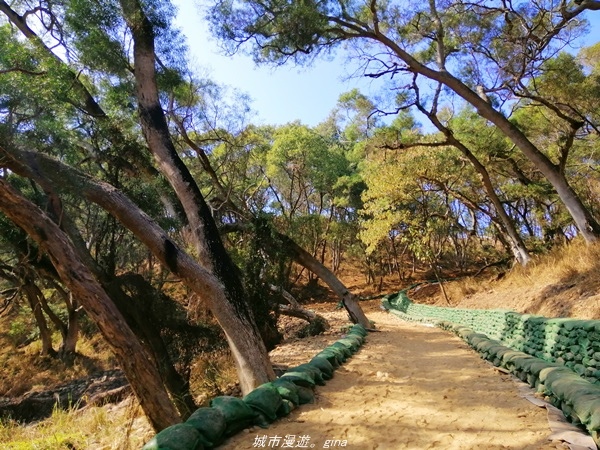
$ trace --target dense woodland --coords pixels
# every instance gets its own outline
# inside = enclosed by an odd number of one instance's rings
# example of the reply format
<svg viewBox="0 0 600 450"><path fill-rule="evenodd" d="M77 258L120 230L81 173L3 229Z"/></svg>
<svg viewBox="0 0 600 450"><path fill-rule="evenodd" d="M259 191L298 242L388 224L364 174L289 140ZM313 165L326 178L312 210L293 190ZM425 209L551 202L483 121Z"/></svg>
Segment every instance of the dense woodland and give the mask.
<svg viewBox="0 0 600 450"><path fill-rule="evenodd" d="M307 64L338 49L360 63L362 74L382 82L381 96L372 99L355 90L343 94L325 122L311 128L298 122L280 126L254 125L248 98L194 72L187 61L185 39L172 24L175 12L170 2L130 0L0 1L0 321L12 321L16 314L29 314L44 355L69 360L74 357L81 328L94 326L106 338L152 425L158 430L179 421L195 409L188 376L194 356L217 322L233 355L243 393L274 377L267 352L278 340L274 319L280 314L292 314L311 322L319 321L293 297L300 284L319 280L340 299L352 321L370 327L357 299L336 276L344 260L359 265L369 282L387 274L408 282L418 268L438 278L495 263L526 265L534 255L577 238L592 243L600 238L600 43L582 48L576 44L590 31L585 15L600 14L600 1L467 1L225 0L210 4L205 18L228 51L245 51L262 64Z"/></svg>

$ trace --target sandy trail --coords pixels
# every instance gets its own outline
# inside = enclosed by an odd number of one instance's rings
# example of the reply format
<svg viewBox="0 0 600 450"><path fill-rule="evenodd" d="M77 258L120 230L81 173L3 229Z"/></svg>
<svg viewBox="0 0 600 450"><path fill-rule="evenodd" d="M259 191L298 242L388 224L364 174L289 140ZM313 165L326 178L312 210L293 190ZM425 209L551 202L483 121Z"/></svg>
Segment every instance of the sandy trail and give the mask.
<svg viewBox="0 0 600 450"><path fill-rule="evenodd" d="M347 448L355 450L442 449L565 449L565 444L548 441L550 432L545 409L537 407L518 396L517 387L509 376L500 373L485 362L460 339L440 329L404 322L385 312L371 312L369 316L382 332L369 334L367 343L357 354L336 371L333 379L316 389L316 402L299 408L267 429L253 428L231 438L219 449L238 450L261 448Z"/></svg>

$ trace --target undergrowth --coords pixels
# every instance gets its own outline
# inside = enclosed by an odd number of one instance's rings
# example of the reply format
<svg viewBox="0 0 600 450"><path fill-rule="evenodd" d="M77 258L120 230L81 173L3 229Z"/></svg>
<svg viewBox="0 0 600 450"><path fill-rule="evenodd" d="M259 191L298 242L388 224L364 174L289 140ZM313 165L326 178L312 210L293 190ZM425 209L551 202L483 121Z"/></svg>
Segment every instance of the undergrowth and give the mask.
<svg viewBox="0 0 600 450"><path fill-rule="evenodd" d="M117 406L92 407L79 410L75 407L68 410L54 409L51 418L26 426L11 420L0 420L0 447L4 450L41 450L88 449L101 450L106 449L131 450L140 448L152 433L151 429L137 403L133 398L129 398Z"/></svg>

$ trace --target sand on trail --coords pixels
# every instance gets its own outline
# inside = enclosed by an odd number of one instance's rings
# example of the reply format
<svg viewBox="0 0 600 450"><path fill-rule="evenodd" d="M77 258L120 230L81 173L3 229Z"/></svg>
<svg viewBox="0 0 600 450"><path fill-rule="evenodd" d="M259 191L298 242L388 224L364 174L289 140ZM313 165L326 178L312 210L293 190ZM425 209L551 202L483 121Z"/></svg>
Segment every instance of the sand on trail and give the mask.
<svg viewBox="0 0 600 450"><path fill-rule="evenodd" d="M237 450L261 448L346 448L355 450L440 449L565 449L565 444L547 440L551 433L545 410L519 397L517 387L510 376L500 373L484 361L459 338L441 329L403 322L391 314L383 312L369 312L369 318L374 320L381 332L370 333L367 342L355 355L339 368L325 386L316 387L316 403L301 406L286 417L278 420L266 429L254 427L229 439L218 449Z"/></svg>

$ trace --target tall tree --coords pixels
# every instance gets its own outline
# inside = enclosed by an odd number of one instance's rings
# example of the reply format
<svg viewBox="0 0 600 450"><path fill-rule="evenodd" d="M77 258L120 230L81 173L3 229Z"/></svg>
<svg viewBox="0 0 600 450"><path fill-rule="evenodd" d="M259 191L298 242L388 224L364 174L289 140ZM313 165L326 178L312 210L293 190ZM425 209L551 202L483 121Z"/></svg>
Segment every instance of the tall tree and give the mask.
<svg viewBox="0 0 600 450"><path fill-rule="evenodd" d="M175 149L165 115L159 99L159 90L156 78L155 25L150 20L139 1L132 0L122 0L120 4L133 40L134 71L141 124L145 139L161 171L170 183L180 200L188 220L196 253L203 266L218 277L222 284L223 293L211 303L222 302L229 304L229 314L215 314L224 331L235 359L242 389L246 393L275 376L267 352L257 327L251 307L247 301L243 284L238 271L224 247L215 222L210 210L197 184Z"/></svg>
<svg viewBox="0 0 600 450"><path fill-rule="evenodd" d="M182 52L164 52L170 45L173 51L178 45L177 37L169 26L169 3L147 5L151 20L138 2L124 3L122 11L117 2L106 1L94 4L87 2L69 2L62 6L51 5L42 13L36 10L18 14L4 2L0 3L0 9L13 24L30 40L39 60L49 65L62 76L61 95L53 99L54 103L41 105L44 109L54 107L62 101L77 106L81 121L92 130L91 135L101 143L98 148L81 138L80 145L85 149L91 148L92 157L113 164L121 164L129 174L157 175L143 156L143 148L136 136L136 123L122 109L123 104L137 102L135 93L126 91L133 86L131 72L135 75L138 87L142 126L150 151L157 155L160 168L165 170L165 177L173 184L183 206L192 232L186 234L194 244L194 250L207 268L223 278L219 299L230 307L218 308L219 302L207 298L207 304L215 306L213 312L226 331L239 371L242 387L245 392L274 376L266 352L258 334L238 273L224 249L208 208L187 169L174 150L159 100L158 82L176 84L180 79L176 70ZM59 36L57 44L68 56L77 54L85 65L84 76L79 75L58 57L44 40ZM36 14L49 14L56 32L44 35L44 39L37 36L27 21L36 18ZM129 65L127 47L128 18L134 43L133 62L135 70ZM96 92L106 95L104 104L112 108L109 115L92 96L89 86ZM53 73L41 73L40 78L54 82ZM155 36L157 36L161 60L157 61L155 50ZM161 66L160 74L156 74L155 63ZM214 294L218 291L205 291L203 295ZM161 196L168 203L169 194ZM113 84L104 82L107 75ZM165 64L171 64L175 69L169 69ZM110 181L120 184L118 179Z"/></svg>
<svg viewBox="0 0 600 450"><path fill-rule="evenodd" d="M331 1L317 2L266 0L228 0L215 3L210 16L215 32L234 49L244 43L251 42L256 60L282 63L290 59L300 62L307 61L316 53L329 49L343 42L356 42L362 55L369 55L368 75L374 77L417 74L441 84L473 107L507 136L549 181L571 215L581 235L589 243L600 237L600 226L582 201L558 166L543 152L499 109L488 101L486 92L504 92L508 96L521 95L527 80L537 77L540 63L554 53L557 46L572 39L577 30L577 19L585 10L600 10L600 2L586 0L573 5L564 0L557 2L437 2L433 0L416 5L408 2L341 2Z"/></svg>
<svg viewBox="0 0 600 450"><path fill-rule="evenodd" d="M160 376L147 354L109 297L86 266L81 260L67 235L41 210L22 196L4 180L0 180L0 210L12 221L26 232L49 255L53 265L64 283L77 297L97 324L112 348L128 378L133 381L132 388L138 397L147 416L155 429L160 430L179 421L179 417L161 382Z"/></svg>

